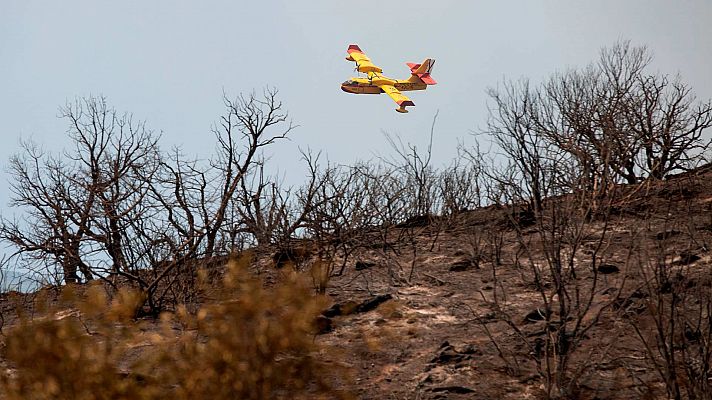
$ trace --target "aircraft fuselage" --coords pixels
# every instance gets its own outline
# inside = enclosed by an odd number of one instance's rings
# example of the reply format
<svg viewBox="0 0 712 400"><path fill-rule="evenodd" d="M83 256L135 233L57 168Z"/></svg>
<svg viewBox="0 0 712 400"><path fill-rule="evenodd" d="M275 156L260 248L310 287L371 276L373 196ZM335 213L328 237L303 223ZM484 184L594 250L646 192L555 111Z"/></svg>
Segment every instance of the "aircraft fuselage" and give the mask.
<svg viewBox="0 0 712 400"><path fill-rule="evenodd" d="M397 80L379 76L372 79L366 78L353 78L341 84L341 89L347 93L360 94L379 94L384 92L376 83L393 85L397 89L400 91L405 91L424 90L428 87L425 83L413 82L406 80Z"/></svg>

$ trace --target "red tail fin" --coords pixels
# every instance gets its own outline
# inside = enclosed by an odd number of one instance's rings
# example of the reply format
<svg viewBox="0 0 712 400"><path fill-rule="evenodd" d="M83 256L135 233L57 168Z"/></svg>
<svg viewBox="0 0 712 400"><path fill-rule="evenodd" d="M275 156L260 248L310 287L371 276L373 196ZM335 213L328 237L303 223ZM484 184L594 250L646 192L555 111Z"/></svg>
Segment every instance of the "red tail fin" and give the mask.
<svg viewBox="0 0 712 400"><path fill-rule="evenodd" d="M411 70L412 75L416 76L426 84L429 85L434 85L438 83L430 76L430 74L434 66L435 60L431 59L426 59L423 63L419 64L411 63L406 63Z"/></svg>

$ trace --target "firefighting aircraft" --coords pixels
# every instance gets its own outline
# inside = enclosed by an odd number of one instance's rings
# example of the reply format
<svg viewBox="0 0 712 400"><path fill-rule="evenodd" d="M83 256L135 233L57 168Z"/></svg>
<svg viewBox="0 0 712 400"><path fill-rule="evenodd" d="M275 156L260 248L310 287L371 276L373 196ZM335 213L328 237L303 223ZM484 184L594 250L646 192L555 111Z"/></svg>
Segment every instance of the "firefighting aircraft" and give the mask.
<svg viewBox="0 0 712 400"><path fill-rule="evenodd" d="M401 93L401 91L424 90L430 85L436 85L435 81L430 75L435 62L433 59L427 59L420 64L408 63L407 64L411 71L411 76L405 80L398 80L389 78L382 75L382 69L373 64L368 56L362 52L358 45L353 44L348 47L346 60L352 61L356 61L356 68L358 72L365 73L367 77L352 78L341 85L342 90L348 93L361 94L378 94L386 92L400 107L395 110L401 113L406 113L409 111L404 107L416 105L410 99Z"/></svg>

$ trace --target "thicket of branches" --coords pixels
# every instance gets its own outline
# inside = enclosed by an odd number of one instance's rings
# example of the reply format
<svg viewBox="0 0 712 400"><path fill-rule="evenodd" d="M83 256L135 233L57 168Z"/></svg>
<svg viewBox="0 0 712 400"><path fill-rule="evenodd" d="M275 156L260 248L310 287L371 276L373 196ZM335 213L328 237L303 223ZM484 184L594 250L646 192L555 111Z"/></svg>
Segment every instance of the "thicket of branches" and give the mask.
<svg viewBox="0 0 712 400"><path fill-rule="evenodd" d="M145 291L151 310L158 310L177 276L177 270L197 259L223 254L249 240L257 242L267 241L276 228L296 229L285 210L277 205L284 194L266 183L262 174L263 159L261 149L285 137L292 128L275 91L267 90L261 96L252 94L234 99L224 98L225 111L212 129L216 142L216 154L207 162L196 160L176 149L166 152L159 147L159 137L142 122L135 121L130 114L120 113L109 106L104 98L83 98L61 108L61 117L68 122L68 134L73 147L60 153L46 151L33 142L24 142L22 152L12 157L10 163L12 205L22 210L16 219L2 219L0 237L17 248L14 256L22 267L67 283L102 279L113 285L127 281Z"/></svg>
<svg viewBox="0 0 712 400"><path fill-rule="evenodd" d="M601 51L599 60L584 68L557 73L536 87L526 80L505 83L488 91L492 101L486 132L495 146L488 156L477 149L463 147L451 166L437 169L431 164L429 147L423 151L388 136L397 158L348 166L320 165L318 156L303 154L309 173L306 184L296 188L282 186L274 177L266 175L263 149L288 135L294 129L274 90L224 99L224 111L211 130L217 147L210 160L196 160L181 149L162 150L158 135L129 114L116 112L104 98L82 98L61 108L61 116L67 123L72 147L62 152L49 152L29 140L10 161L12 204L18 211L16 219L1 219L0 238L17 249L14 258L21 266L69 283L100 278L115 284L120 277L136 284L159 302L177 271L195 260L227 254L245 246L285 243L298 236L310 236L330 244L340 243L342 252L359 241L355 235L374 227L392 226L419 216L448 216L486 204L524 201L537 213L546 197L584 190L594 202L617 182L635 183L648 178L658 179L698 164L708 144L701 133L712 124L712 103L698 102L682 78L646 72L652 58L647 49L622 42Z"/></svg>
<svg viewBox="0 0 712 400"><path fill-rule="evenodd" d="M701 133L712 125L712 102L698 102L690 87L679 77L647 72L653 55L644 47L635 47L626 41L602 50L597 61L581 69L571 69L554 74L540 85L534 85L527 79L503 82L500 88L491 88L488 92L493 102L487 130L511 164L506 168L515 178L527 182L524 195L530 199L534 208L540 207L543 195L581 190L603 195L615 183L636 183L648 178L661 179L673 172L690 169L698 165L710 143Z"/></svg>

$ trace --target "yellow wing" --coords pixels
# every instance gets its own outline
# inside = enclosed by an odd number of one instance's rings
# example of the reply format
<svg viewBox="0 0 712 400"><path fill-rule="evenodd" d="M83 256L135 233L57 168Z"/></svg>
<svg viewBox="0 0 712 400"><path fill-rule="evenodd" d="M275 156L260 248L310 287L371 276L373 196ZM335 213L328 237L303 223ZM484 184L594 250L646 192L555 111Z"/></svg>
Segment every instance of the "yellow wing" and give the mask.
<svg viewBox="0 0 712 400"><path fill-rule="evenodd" d="M415 105L409 98L404 95L397 89L392 85L379 85L380 89L391 97L399 106L399 108L395 110L402 113L408 112L405 107L408 106L413 106Z"/></svg>
<svg viewBox="0 0 712 400"><path fill-rule="evenodd" d="M364 73L372 72L376 72L381 73L382 69L373 64L368 56L366 56L359 47L360 46L353 44L355 45L350 45L347 51L350 55L346 57L347 60L356 62L358 71Z"/></svg>

